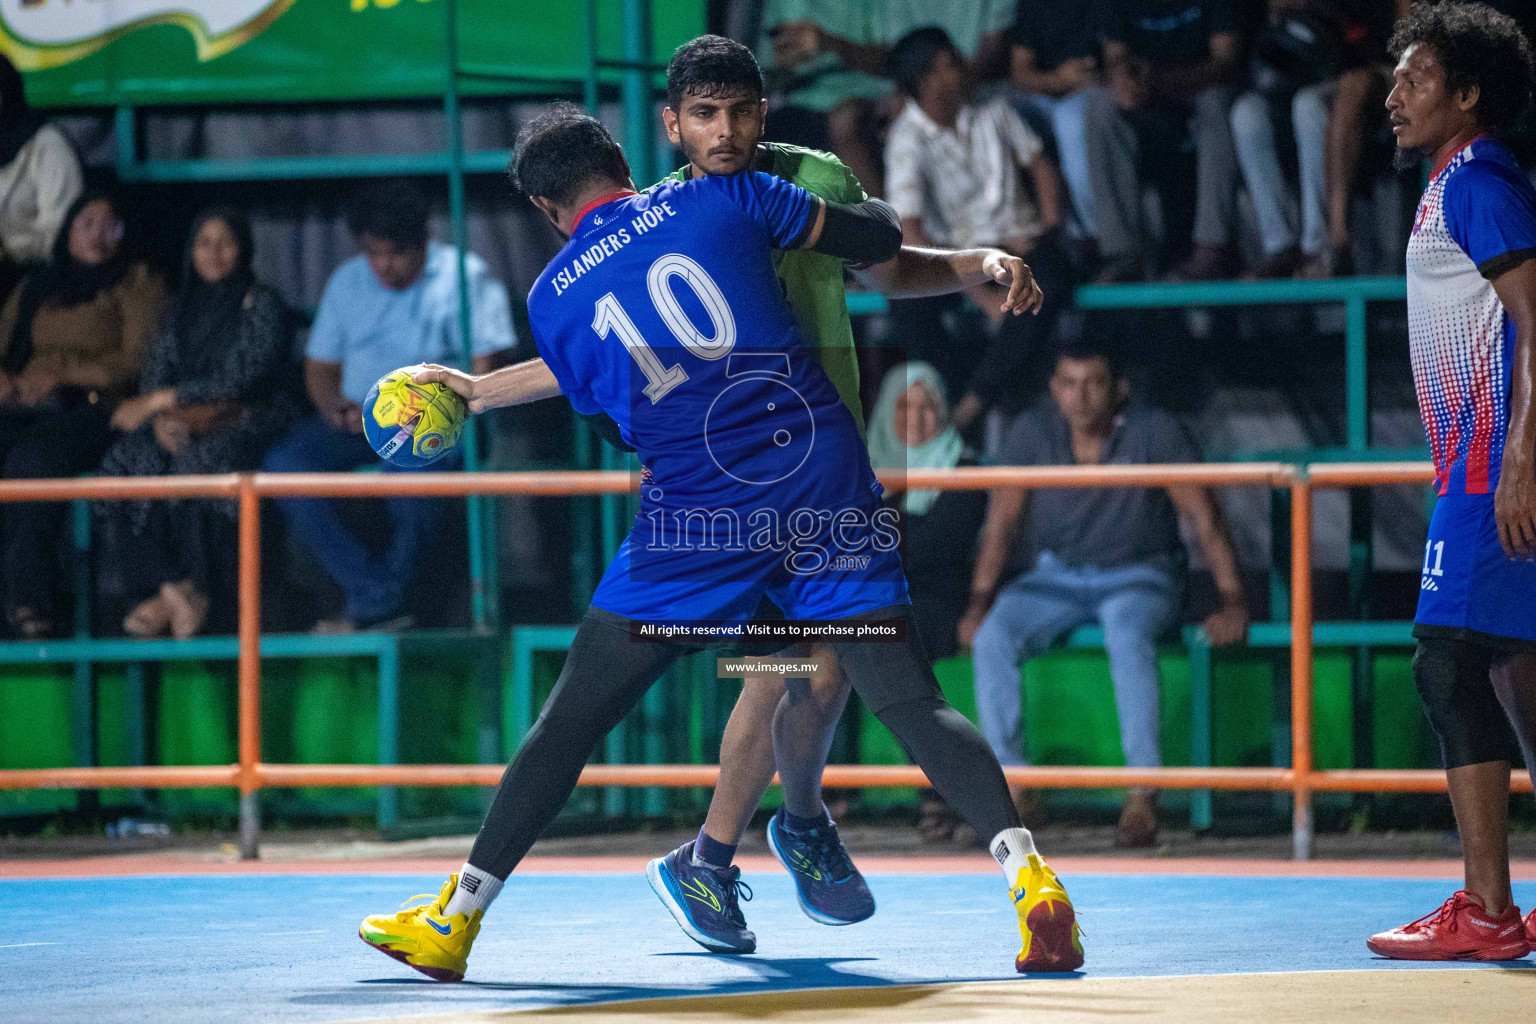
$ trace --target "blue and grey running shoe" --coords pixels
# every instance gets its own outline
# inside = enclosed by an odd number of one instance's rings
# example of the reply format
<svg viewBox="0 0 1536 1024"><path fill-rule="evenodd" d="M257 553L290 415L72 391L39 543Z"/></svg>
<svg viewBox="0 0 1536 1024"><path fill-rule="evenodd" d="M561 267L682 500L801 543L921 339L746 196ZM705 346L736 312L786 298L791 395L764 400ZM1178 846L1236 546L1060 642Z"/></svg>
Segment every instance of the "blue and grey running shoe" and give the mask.
<svg viewBox="0 0 1536 1024"><path fill-rule="evenodd" d="M846 925L866 920L875 913L875 901L864 879L853 864L839 837L834 823L805 832L796 832L785 827L781 810L770 819L767 828L767 840L772 852L794 879L801 908L814 921L828 925Z"/></svg>
<svg viewBox="0 0 1536 1024"><path fill-rule="evenodd" d="M737 899L751 900L753 891L740 880L740 869L734 866L722 870L693 863L694 842L690 842L666 855L649 862L646 872L650 885L685 933L697 943L713 952L736 953L751 953L755 951L755 935L748 929Z"/></svg>

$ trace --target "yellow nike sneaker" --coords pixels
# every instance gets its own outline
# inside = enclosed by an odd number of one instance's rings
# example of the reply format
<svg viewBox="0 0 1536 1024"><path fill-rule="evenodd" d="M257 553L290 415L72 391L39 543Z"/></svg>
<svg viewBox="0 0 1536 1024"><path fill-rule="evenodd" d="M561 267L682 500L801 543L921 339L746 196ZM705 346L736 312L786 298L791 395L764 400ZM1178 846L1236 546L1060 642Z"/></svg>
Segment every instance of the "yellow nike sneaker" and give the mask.
<svg viewBox="0 0 1536 1024"><path fill-rule="evenodd" d="M1025 867L1019 870L1010 891L1018 915L1023 944L1014 964L1018 972L1065 972L1077 970L1085 962L1081 934L1069 896L1054 872L1038 854L1028 854Z"/></svg>
<svg viewBox="0 0 1536 1024"><path fill-rule="evenodd" d="M463 980L469 953L480 928L483 910L447 917L444 910L460 879L456 872L446 882L436 897L426 894L414 897L397 913L366 916L360 927L358 936L370 946L437 981L458 982ZM411 906L412 902L422 899L430 902Z"/></svg>

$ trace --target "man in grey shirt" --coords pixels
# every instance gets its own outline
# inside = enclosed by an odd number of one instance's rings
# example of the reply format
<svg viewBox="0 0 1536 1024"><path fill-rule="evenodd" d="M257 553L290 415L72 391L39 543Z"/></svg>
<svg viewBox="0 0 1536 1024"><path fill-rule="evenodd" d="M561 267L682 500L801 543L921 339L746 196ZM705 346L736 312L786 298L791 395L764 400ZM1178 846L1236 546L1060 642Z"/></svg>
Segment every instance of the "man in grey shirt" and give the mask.
<svg viewBox="0 0 1536 1024"><path fill-rule="evenodd" d="M1248 615L1230 534L1217 502L1207 490L1193 485L1165 488L995 489L991 495L973 579L970 605L959 627L961 642L973 648L976 695L982 731L1003 765L1024 765L1019 665L1073 628L1096 621L1103 626L1127 766L1159 766L1159 696L1155 641L1175 622L1182 605L1184 554L1178 530L1178 516L1189 519L1221 596L1221 605L1204 623L1213 645L1245 640ZM998 461L1013 465L1190 463L1200 456L1179 422L1162 410L1126 407L1130 387L1103 350L1080 344L1061 352L1050 383L1051 401L1020 415L1003 442ZM1140 788L1129 793L1116 834L1117 846L1146 846L1156 839L1155 791ZM999 588L1027 512L1034 529L1037 564ZM1020 792L1021 813L1031 798Z"/></svg>

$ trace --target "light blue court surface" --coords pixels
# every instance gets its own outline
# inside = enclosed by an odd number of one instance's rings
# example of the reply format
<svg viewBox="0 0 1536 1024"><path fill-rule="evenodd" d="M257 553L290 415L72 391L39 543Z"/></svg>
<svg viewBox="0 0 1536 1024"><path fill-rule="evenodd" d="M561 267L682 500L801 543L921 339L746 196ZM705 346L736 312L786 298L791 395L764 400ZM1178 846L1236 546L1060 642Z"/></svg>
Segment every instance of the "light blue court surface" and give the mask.
<svg viewBox="0 0 1536 1024"><path fill-rule="evenodd" d="M1012 978L1019 936L1000 876L875 875L870 879L880 910L869 923L837 929L815 925L798 910L787 875L750 877L757 898L744 906L760 952L743 958L709 955L684 938L638 873L631 875L514 876L489 916L471 960L469 984L437 985L368 948L354 934L363 915L389 909L415 892L435 892L443 879L423 876L166 876L0 881L0 1020L41 1024L327 1022L462 1011L484 1012L663 996L741 993L762 990ZM1431 912L1454 888L1454 882L1432 880L1081 875L1067 878L1086 933L1087 975L1100 977L1358 969L1480 969L1476 966L1412 964L1377 960L1363 946L1365 935ZM1516 884L1516 900L1527 909L1536 899L1536 881Z"/></svg>

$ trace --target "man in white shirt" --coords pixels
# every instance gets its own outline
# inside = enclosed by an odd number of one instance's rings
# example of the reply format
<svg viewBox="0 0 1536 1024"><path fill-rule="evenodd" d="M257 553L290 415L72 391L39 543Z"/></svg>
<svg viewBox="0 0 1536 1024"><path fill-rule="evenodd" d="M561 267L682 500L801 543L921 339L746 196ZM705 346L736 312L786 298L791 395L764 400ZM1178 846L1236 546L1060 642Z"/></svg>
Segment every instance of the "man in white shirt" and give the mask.
<svg viewBox="0 0 1536 1024"><path fill-rule="evenodd" d="M1048 336L1070 286L1070 267L1056 240L1062 223L1063 193L1057 170L1039 139L1002 95L978 102L969 95L970 66L942 28L930 26L908 33L892 48L891 73L909 99L889 132L886 153L888 200L901 216L905 244L952 248L999 247L1027 260L1048 300L1044 316L1019 318L1002 316L995 297L979 289L969 296L988 316L991 337L984 349L950 343L941 321L956 299L924 299L900 303L894 313L910 358L933 362L960 399L954 414L957 427L964 429L985 409L999 406L1015 412L1021 403L1025 360Z"/></svg>
<svg viewBox="0 0 1536 1024"><path fill-rule="evenodd" d="M383 375L404 365L434 363L463 368L459 321L457 249L429 240L427 201L414 187L400 183L379 186L363 195L348 221L362 253L338 267L327 283L306 349L305 384L318 413L296 424L266 456L265 469L274 472L342 471L376 463L389 472L396 467L380 462L362 434L361 405L372 385ZM373 553L344 524L333 499L278 499L290 529L346 594L345 617L316 626L327 633L405 625L403 597L415 572L417 557L438 529L449 506L443 499L392 498L387 501L392 527L391 544L381 556ZM479 257L466 253L464 263L470 291L473 373L487 373L516 345L506 289Z"/></svg>

